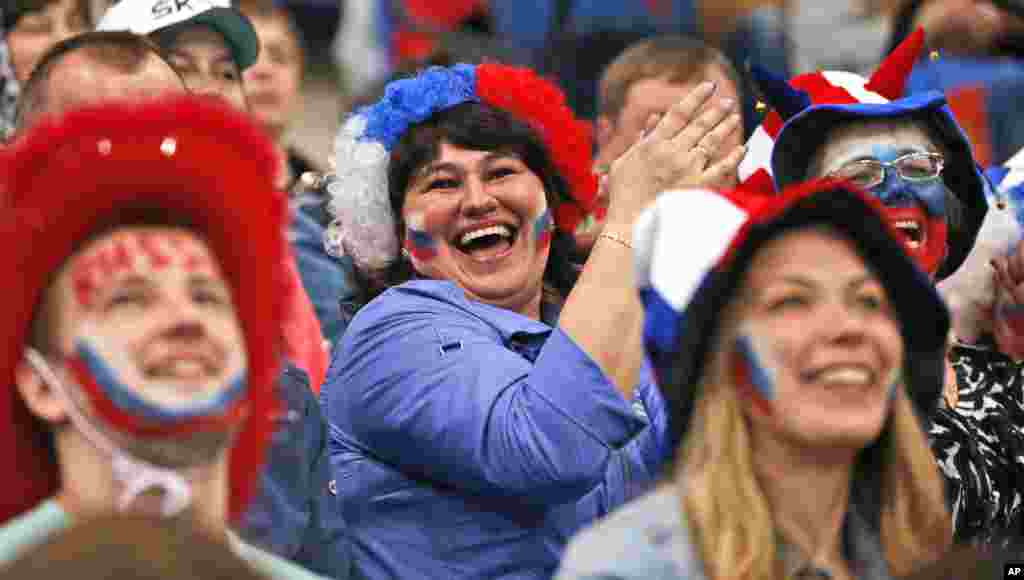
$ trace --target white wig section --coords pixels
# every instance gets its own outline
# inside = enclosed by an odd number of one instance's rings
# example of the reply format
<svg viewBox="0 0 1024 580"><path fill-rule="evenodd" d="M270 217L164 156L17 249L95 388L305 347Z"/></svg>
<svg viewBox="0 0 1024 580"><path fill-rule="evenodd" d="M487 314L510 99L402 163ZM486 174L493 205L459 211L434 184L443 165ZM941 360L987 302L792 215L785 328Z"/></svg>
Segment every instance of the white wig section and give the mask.
<svg viewBox="0 0 1024 580"><path fill-rule="evenodd" d="M390 203L387 174L389 155L381 143L359 139L365 133L366 118L355 114L342 126L335 140L335 162L334 175L330 177L326 186L329 211L333 219L325 235L325 248L329 254L338 257L348 255L362 272L366 272L384 269L396 259L399 250L395 219Z"/></svg>

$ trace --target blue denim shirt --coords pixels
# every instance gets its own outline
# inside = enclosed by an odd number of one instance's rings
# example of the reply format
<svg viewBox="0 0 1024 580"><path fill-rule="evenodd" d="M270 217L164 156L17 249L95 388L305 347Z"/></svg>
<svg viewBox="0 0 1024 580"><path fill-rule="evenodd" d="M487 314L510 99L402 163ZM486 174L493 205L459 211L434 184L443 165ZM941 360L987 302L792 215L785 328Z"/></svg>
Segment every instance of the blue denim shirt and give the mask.
<svg viewBox="0 0 1024 580"><path fill-rule="evenodd" d="M355 572L368 579L542 579L553 575L567 539L580 528L649 489L665 456L665 406L645 367L633 401L627 403L597 365L561 330L519 314L466 299L461 289L448 281L417 280L389 290L358 312L337 347L320 396L329 427L329 455L343 514L349 528Z"/></svg>
<svg viewBox="0 0 1024 580"><path fill-rule="evenodd" d="M308 376L294 365L287 365L276 386L283 406L267 454L266 464L260 475L257 492L242 520L238 532L247 541L324 576L338 580L348 580L350 573L350 558L344 523L334 497L329 490L329 467L327 458L326 429L316 398L310 389Z"/></svg>
<svg viewBox="0 0 1024 580"><path fill-rule="evenodd" d="M295 258L296 264L304 289L309 297L321 326L321 330L325 338L333 344L344 331L346 321L341 315L340 302L352 300L354 295L352 285L353 267L350 258L337 259L328 255L323 246L324 229L304 210L298 209L292 211L292 221L289 231L289 239Z"/></svg>

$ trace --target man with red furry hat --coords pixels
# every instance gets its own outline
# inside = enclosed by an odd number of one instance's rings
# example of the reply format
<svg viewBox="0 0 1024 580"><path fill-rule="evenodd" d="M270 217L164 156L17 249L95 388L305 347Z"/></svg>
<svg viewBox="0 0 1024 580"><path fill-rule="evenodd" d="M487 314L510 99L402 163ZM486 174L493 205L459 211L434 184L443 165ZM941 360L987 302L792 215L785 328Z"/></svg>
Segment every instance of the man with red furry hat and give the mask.
<svg viewBox="0 0 1024 580"><path fill-rule="evenodd" d="M0 566L64 528L95 515L119 511L150 513L178 519L219 539L259 571L272 578L316 578L308 571L242 542L229 531L229 522L243 512L264 457L278 407L273 391L281 360L277 338L283 301L286 201L274 187L273 147L257 127L222 104L185 97L136 105L108 104L73 112L59 120L44 120L22 136L2 160L0 211L0 276L13 282L4 295L8 314L0 328L0 383L11 386L0 393L0 454L8 467L0 503Z"/></svg>

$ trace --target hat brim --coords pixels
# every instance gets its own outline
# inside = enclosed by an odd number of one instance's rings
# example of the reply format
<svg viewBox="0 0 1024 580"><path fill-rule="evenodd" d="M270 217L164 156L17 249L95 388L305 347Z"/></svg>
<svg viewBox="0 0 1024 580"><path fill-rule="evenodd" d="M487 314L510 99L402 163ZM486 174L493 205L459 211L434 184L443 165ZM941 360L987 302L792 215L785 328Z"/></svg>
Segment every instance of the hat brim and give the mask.
<svg viewBox="0 0 1024 580"><path fill-rule="evenodd" d="M233 58L240 70L245 70L257 61L260 49L260 43L259 38L250 20L243 14L231 8L221 7L214 7L188 20L174 25L175 28L195 24L204 24L210 26L223 36L231 48Z"/></svg>
<svg viewBox="0 0 1024 580"><path fill-rule="evenodd" d="M727 262L710 273L687 306L678 324L676 346L672 357L661 357L668 367L656 369L661 380L661 389L670 410L670 439L674 450L688 431L699 393L695 387L700 383L719 329L721 315L736 294L754 257L764 244L788 232L815 225L829 225L855 246L857 252L882 283L898 316L904 343L904 372L906 388L921 421L926 426L938 403L943 382L946 339L950 325L948 310L932 283L907 254L880 213L870 205L865 194L856 192L839 183L799 197L772 218L747 225Z"/></svg>
<svg viewBox="0 0 1024 580"><path fill-rule="evenodd" d="M805 180L808 165L814 154L828 139L829 131L843 123L857 120L914 119L926 122L950 153L943 175L946 185L963 206L962 224L951 224L947 256L936 275L938 280L945 279L956 271L966 258L974 244L988 208L984 181L973 155L969 142L947 106L943 93L929 91L887 103L827 104L811 106L790 119L780 131L773 147L771 158L772 169L777 189L782 189Z"/></svg>

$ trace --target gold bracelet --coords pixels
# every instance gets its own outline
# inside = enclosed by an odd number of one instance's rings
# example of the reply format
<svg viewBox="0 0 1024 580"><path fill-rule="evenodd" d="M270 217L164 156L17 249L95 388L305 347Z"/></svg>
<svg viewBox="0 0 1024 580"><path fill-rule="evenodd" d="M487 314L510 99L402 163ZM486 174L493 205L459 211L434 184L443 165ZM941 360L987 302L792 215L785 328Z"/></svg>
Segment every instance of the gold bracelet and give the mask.
<svg viewBox="0 0 1024 580"><path fill-rule="evenodd" d="M613 233L603 232L598 235L598 238L605 238L615 242L632 250L633 248L632 244L625 238L617 234Z"/></svg>

